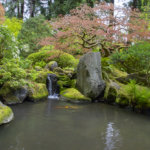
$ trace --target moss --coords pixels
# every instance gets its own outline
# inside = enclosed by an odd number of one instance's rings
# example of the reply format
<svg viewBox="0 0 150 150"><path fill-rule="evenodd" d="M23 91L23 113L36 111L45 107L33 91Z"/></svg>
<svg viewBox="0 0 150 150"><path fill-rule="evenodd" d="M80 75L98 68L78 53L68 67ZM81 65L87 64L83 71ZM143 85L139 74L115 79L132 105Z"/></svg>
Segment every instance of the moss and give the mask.
<svg viewBox="0 0 150 150"><path fill-rule="evenodd" d="M29 60L31 60L33 65L36 65L44 67L44 65L46 65L46 63L50 62L51 61L56 61L60 67L64 68L65 67L76 67L78 63L79 60L75 59L74 56L71 55L67 53L57 50L53 50L49 51L47 50L43 50L35 53L30 54L28 57ZM43 63L45 62L45 64Z"/></svg>
<svg viewBox="0 0 150 150"><path fill-rule="evenodd" d="M61 54L59 58L58 58L53 59L59 63L57 64L63 68L66 67L76 67L79 61L76 59L71 55L67 53L62 53L64 54Z"/></svg>
<svg viewBox="0 0 150 150"><path fill-rule="evenodd" d="M29 100L35 102L43 99L47 97L48 95L48 91L45 84L39 83L37 83L31 82L29 86Z"/></svg>
<svg viewBox="0 0 150 150"><path fill-rule="evenodd" d="M36 82L41 83L45 83L46 85L46 81L48 74L52 74L54 73L48 70L41 70L43 71L39 71L35 80Z"/></svg>
<svg viewBox="0 0 150 150"><path fill-rule="evenodd" d="M55 67L57 68L54 68L53 72L60 74L65 74L63 69L59 67Z"/></svg>
<svg viewBox="0 0 150 150"><path fill-rule="evenodd" d="M38 71L37 71L33 69L32 70L28 70L28 79L31 81L39 83L45 83L46 84L47 75L49 74L53 74L54 73L46 69L42 69Z"/></svg>
<svg viewBox="0 0 150 150"><path fill-rule="evenodd" d="M136 109L140 110L141 111L150 108L150 88L136 84L135 81L131 80L129 80L129 74L128 74L125 72L121 71L113 66L109 64L109 58L104 58L106 59L102 59L102 66L103 76L105 80L106 84L105 92L104 97L106 102L114 103L115 102L119 105L125 107L127 106L132 108L133 110Z"/></svg>
<svg viewBox="0 0 150 150"><path fill-rule="evenodd" d="M90 101L91 99L87 97L86 97L80 93L77 89L73 88L70 88L65 90L60 93L62 97L63 96L67 101Z"/></svg>
<svg viewBox="0 0 150 150"><path fill-rule="evenodd" d="M43 67L38 66L35 66L35 70L38 71L44 70L41 68Z"/></svg>
<svg viewBox="0 0 150 150"><path fill-rule="evenodd" d="M24 99L19 97L18 93L22 94L22 92L26 93L27 88L26 85L23 85L19 84L15 86L12 86L12 85L14 81L8 81L10 82L6 82L0 90L0 95L3 99L5 102L5 103L10 104L22 103Z"/></svg>
<svg viewBox="0 0 150 150"><path fill-rule="evenodd" d="M76 79L72 79L74 80L71 80L71 87L74 88L76 87Z"/></svg>
<svg viewBox="0 0 150 150"><path fill-rule="evenodd" d="M71 88L72 86L72 80L66 75L58 75L58 84L60 87L60 91L61 91L67 88Z"/></svg>
<svg viewBox="0 0 150 150"><path fill-rule="evenodd" d="M135 109L137 109L141 111L150 108L150 89L148 88L134 83L124 84L117 82L116 83L119 87L120 88L116 88L116 86L112 86L109 82L109 85L107 82L105 92L105 97L107 102L115 102L119 105L123 107L129 106L130 107L134 110Z"/></svg>
<svg viewBox="0 0 150 150"><path fill-rule="evenodd" d="M130 97L128 92L127 89L126 85L122 84L119 83L120 87L119 91L118 89L117 92L116 98L115 102L121 106L124 107L129 106Z"/></svg>
<svg viewBox="0 0 150 150"><path fill-rule="evenodd" d="M49 68L54 64L57 62L55 61L51 61L47 64Z"/></svg>
<svg viewBox="0 0 150 150"><path fill-rule="evenodd" d="M46 66L46 62L42 60L43 61L40 61L36 62L34 66L35 66L35 69L37 65L38 66L42 68L44 68Z"/></svg>
<svg viewBox="0 0 150 150"><path fill-rule="evenodd" d="M127 77L128 74L127 73L120 70L114 67L112 67L112 75L116 78L123 77Z"/></svg>
<svg viewBox="0 0 150 150"><path fill-rule="evenodd" d="M106 82L106 86L104 94L104 98L107 103L114 103L118 94L118 91L120 87L119 86L117 83L110 81L111 82Z"/></svg>
<svg viewBox="0 0 150 150"><path fill-rule="evenodd" d="M9 120L9 117L11 117L12 116L13 119L13 113L10 107L6 106L6 105L1 104L1 102L0 102L0 125L4 123L6 123L12 120ZM10 119L11 119L11 118Z"/></svg>

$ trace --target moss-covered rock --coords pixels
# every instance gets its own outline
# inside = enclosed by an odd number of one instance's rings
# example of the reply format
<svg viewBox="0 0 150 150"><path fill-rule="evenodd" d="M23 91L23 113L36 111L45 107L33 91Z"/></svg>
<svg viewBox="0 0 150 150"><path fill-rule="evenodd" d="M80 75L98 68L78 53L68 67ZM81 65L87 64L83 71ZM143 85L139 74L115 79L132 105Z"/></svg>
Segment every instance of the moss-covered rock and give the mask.
<svg viewBox="0 0 150 150"><path fill-rule="evenodd" d="M53 72L60 75L65 75L65 73L63 69L59 67L55 67L57 68L54 68Z"/></svg>
<svg viewBox="0 0 150 150"><path fill-rule="evenodd" d="M22 103L26 98L28 94L28 91L27 86L23 86L19 85L15 87L12 87L11 84L13 82L6 82L0 90L0 95L5 103L8 104L13 104Z"/></svg>
<svg viewBox="0 0 150 150"><path fill-rule="evenodd" d="M0 126L2 124L9 123L14 117L14 115L10 107L9 107L5 105L0 102Z"/></svg>
<svg viewBox="0 0 150 150"><path fill-rule="evenodd" d="M58 65L56 61L50 61L45 67L45 68L51 70L49 71L53 71L57 66L58 68Z"/></svg>
<svg viewBox="0 0 150 150"><path fill-rule="evenodd" d="M76 67L78 63L78 60L74 58L75 57L67 53L57 50L50 50L52 51L45 50L41 50L41 51L34 53L30 54L28 57L28 59L32 61L33 65L36 65L44 67L48 62L52 61L56 61L60 67L64 68L65 67Z"/></svg>
<svg viewBox="0 0 150 150"><path fill-rule="evenodd" d="M115 101L118 105L122 107L126 107L130 105L129 102L130 104L130 97L129 93L127 89L128 88L127 85L119 83L117 84L121 87L117 90L116 89L117 92Z"/></svg>
<svg viewBox="0 0 150 150"><path fill-rule="evenodd" d="M115 103L122 107L129 107L133 109L134 110L143 111L150 108L150 89L146 87L137 84L133 81L129 81L131 82L127 84L123 84L116 81L117 82L112 82L112 81L106 84L105 95L105 101L109 103Z"/></svg>
<svg viewBox="0 0 150 150"><path fill-rule="evenodd" d="M46 87L46 84L38 83L31 82L29 86L29 90L28 88L29 91L28 100L35 102L39 101L40 100L44 99L48 97L48 91Z"/></svg>
<svg viewBox="0 0 150 150"><path fill-rule="evenodd" d="M58 84L60 87L60 91L61 91L67 88L71 88L72 86L72 80L66 75L59 75L58 78Z"/></svg>
<svg viewBox="0 0 150 150"><path fill-rule="evenodd" d="M89 102L92 100L90 98L86 97L80 93L77 89L73 88L70 88L65 90L60 93L61 94L61 98L59 99L72 102L76 103L81 102Z"/></svg>
<svg viewBox="0 0 150 150"><path fill-rule="evenodd" d="M43 68L39 66L35 66L35 70L37 71L41 71L42 69Z"/></svg>
<svg viewBox="0 0 150 150"><path fill-rule="evenodd" d="M116 99L118 95L118 91L119 91L121 87L115 82L112 81L108 82L107 80L106 84L105 93L104 91L104 96L105 102L113 104L111 103L115 103Z"/></svg>

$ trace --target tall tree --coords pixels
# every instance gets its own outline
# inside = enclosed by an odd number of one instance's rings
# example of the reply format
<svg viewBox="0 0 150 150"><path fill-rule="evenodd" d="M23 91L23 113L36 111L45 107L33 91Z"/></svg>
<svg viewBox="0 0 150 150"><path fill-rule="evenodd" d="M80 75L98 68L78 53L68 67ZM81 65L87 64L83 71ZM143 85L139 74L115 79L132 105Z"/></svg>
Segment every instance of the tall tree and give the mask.
<svg viewBox="0 0 150 150"><path fill-rule="evenodd" d="M5 12L3 7L1 3L0 4L0 25L4 20L4 16Z"/></svg>
<svg viewBox="0 0 150 150"><path fill-rule="evenodd" d="M5 1L4 5L7 9L6 14L7 16L12 17L14 16L19 18L23 18L24 11L25 1L23 0L8 0L6 1Z"/></svg>
<svg viewBox="0 0 150 150"><path fill-rule="evenodd" d="M147 22L142 18L140 13L131 10L126 8L114 8L119 12L126 14L121 17L116 16L119 14L111 15L109 11L113 9L113 4L107 5L109 4L103 3L92 8L86 5L82 6L71 11L71 14L63 17L57 18L56 21L51 23L53 28L56 32L53 37L48 37L43 39L40 43L42 45L48 45L52 44L58 49L64 51L76 53L77 50L84 52L97 48L102 52L104 56L107 56L114 50L129 46L127 41L134 42L149 38L150 32L147 28ZM108 24L110 17L113 21L113 24ZM95 11L99 12L96 16ZM129 18L132 18L130 22Z"/></svg>

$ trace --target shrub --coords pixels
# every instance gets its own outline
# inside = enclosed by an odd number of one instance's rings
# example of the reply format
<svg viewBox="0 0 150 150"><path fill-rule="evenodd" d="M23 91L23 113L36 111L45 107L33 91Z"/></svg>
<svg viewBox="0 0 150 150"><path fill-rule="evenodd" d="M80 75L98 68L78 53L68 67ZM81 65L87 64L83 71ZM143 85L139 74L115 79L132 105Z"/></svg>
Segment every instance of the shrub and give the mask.
<svg viewBox="0 0 150 150"><path fill-rule="evenodd" d="M23 44L28 44L30 49L30 51L28 52L22 51L21 55L22 54L23 56L27 56L26 55L38 50L41 47L38 45L38 41L42 38L44 38L51 35L51 29L50 24L46 21L44 17L40 15L41 16L37 16L33 18L31 18L27 20L23 23L22 28L18 36L18 39L20 39L20 43Z"/></svg>
<svg viewBox="0 0 150 150"><path fill-rule="evenodd" d="M135 81L133 80L131 80L129 84L126 87L126 89L130 98L129 101L130 107L131 105L134 110L135 107L140 109L142 110L148 108L150 108L150 89L142 86L137 85Z"/></svg>
<svg viewBox="0 0 150 150"><path fill-rule="evenodd" d="M147 81L148 86L149 84L149 80L150 74L149 76L150 70L150 43L148 42L141 42L143 43L139 43L132 46L127 50L122 51L114 53L111 57L112 63L117 67L127 72L128 73L138 73L139 75L141 74L145 74L145 77Z"/></svg>
<svg viewBox="0 0 150 150"><path fill-rule="evenodd" d="M3 24L12 34L13 32L13 34L16 39L22 27L22 25L23 21L14 17L13 18L9 19L11 18L6 18L4 24Z"/></svg>
<svg viewBox="0 0 150 150"><path fill-rule="evenodd" d="M4 58L2 57L9 58L18 57L19 54L18 43L13 35L9 29L6 29L8 28L1 25L0 26L0 58Z"/></svg>
<svg viewBox="0 0 150 150"><path fill-rule="evenodd" d="M25 80L23 79L25 79L27 75L26 71L22 68L20 67L19 60L15 59L12 59L8 61L9 60L5 59L2 61L3 63L2 67L1 65L0 74L0 83L1 85L8 81L12 81L10 82L14 84L10 84L15 87L16 86L18 86L18 84L23 84L23 85L25 84Z"/></svg>
<svg viewBox="0 0 150 150"><path fill-rule="evenodd" d="M150 43L148 42L141 42L143 43L139 43L132 46L127 50L126 50L119 52L114 53L111 57L111 59L113 63L114 64L120 68L124 70L129 73L145 71L149 71L150 65L150 63L148 63L150 60Z"/></svg>
<svg viewBox="0 0 150 150"><path fill-rule="evenodd" d="M44 65L50 61L56 61L60 67L64 68L65 67L76 67L77 63L78 65L78 60L77 60L71 55L67 53L59 51L60 50L50 50L52 51L44 50L40 50L39 52L33 53L28 56L28 59L32 61L35 66L37 65L43 67L44 67Z"/></svg>

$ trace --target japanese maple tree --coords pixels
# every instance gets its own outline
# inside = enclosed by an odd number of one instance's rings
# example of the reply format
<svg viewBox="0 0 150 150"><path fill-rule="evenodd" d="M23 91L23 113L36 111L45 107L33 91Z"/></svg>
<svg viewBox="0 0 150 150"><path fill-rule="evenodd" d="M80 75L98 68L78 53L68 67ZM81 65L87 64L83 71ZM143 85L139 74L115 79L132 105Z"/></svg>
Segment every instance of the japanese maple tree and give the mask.
<svg viewBox="0 0 150 150"><path fill-rule="evenodd" d="M42 46L51 44L55 46L55 48L63 51L67 51L69 53L77 53L78 50L82 53L89 51L95 48L97 48L101 51L104 56L108 56L112 51L117 50L123 47L126 47L132 43L140 40L144 40L150 38L150 32L148 29L148 22L142 18L140 13L138 10L134 10L129 8L117 8L112 5L114 4L102 3L94 5L96 6L92 8L86 5L82 5L75 9L71 10L69 15L61 16L50 22L53 28L54 32L53 36L45 38L40 43Z"/></svg>

